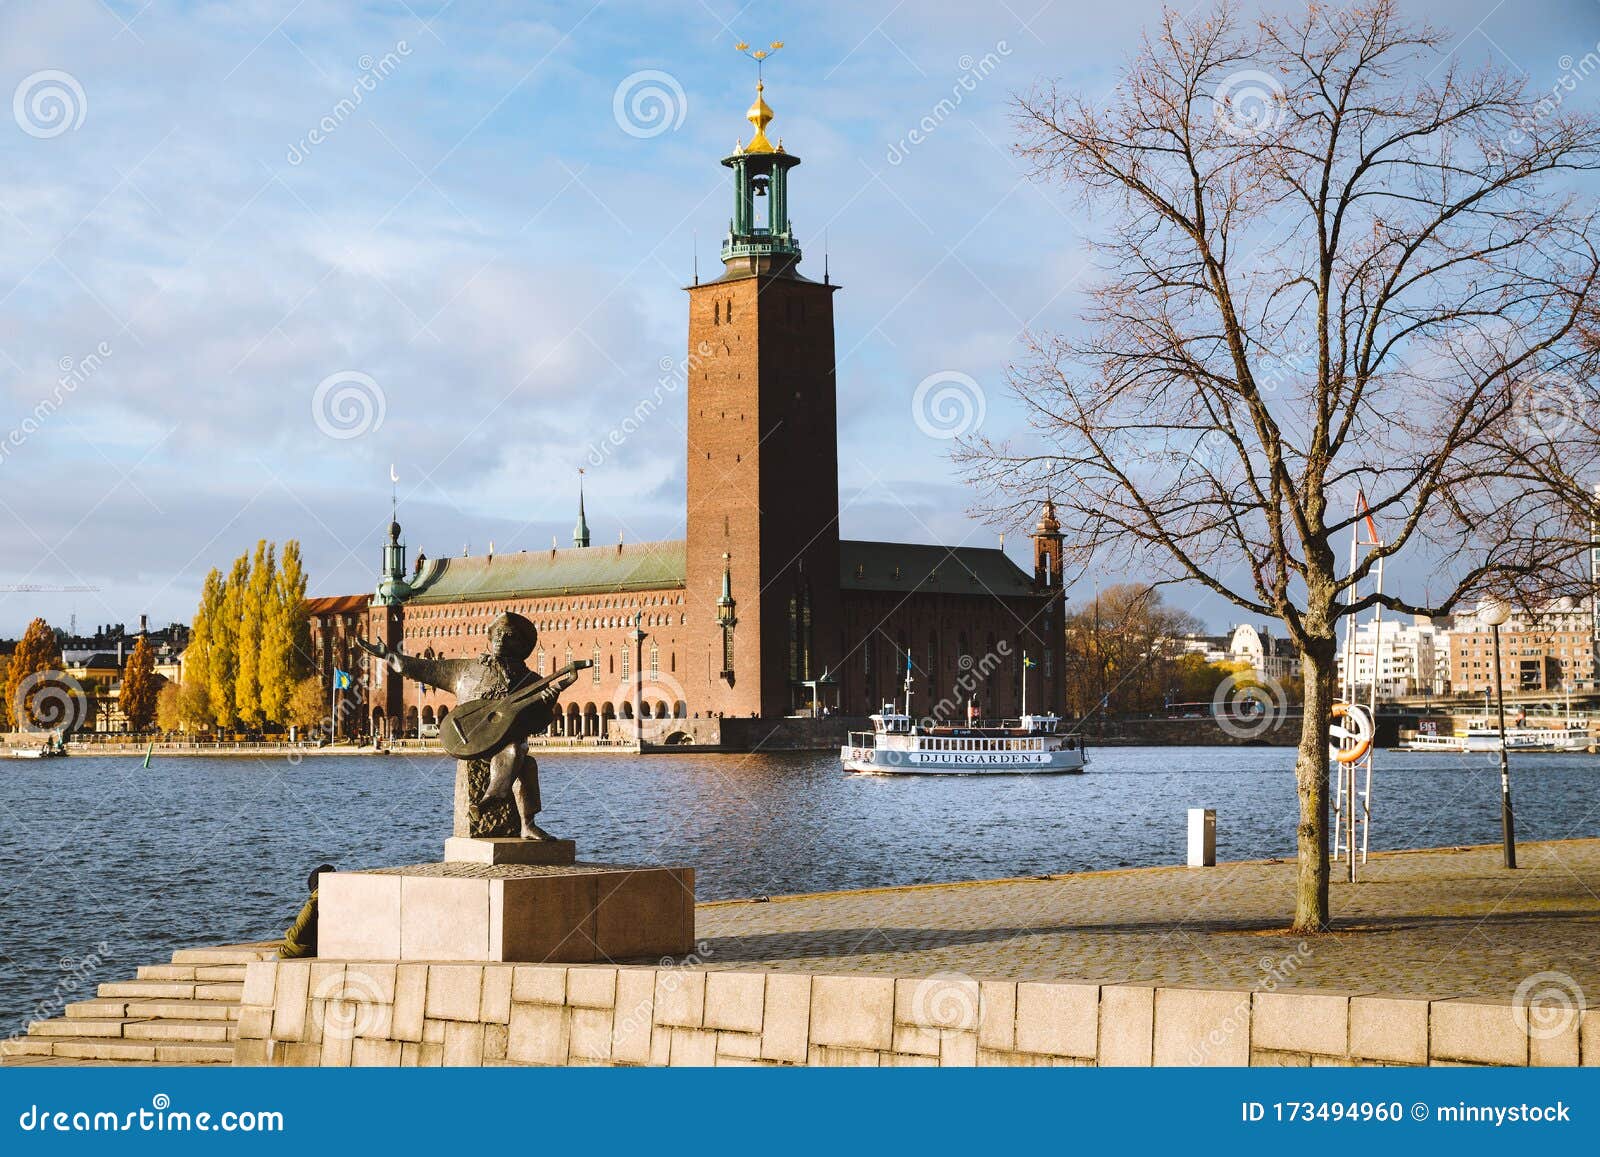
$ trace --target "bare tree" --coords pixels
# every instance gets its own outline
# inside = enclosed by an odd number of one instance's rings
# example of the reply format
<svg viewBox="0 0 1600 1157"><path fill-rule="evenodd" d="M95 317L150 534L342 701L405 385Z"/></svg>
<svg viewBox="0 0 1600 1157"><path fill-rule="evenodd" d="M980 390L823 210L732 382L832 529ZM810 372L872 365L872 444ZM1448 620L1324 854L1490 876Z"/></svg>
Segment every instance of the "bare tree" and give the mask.
<svg viewBox="0 0 1600 1157"><path fill-rule="evenodd" d="M1596 457L1590 377L1594 348L1582 338L1596 305L1595 209L1572 190L1600 158L1597 121L1533 96L1505 71L1460 66L1440 31L1402 24L1389 0L1348 9L1315 4L1299 14L1246 21L1225 4L1202 21L1165 12L1105 102L1086 102L1047 85L1016 101L1024 154L1040 177L1064 183L1107 223L1084 336L1031 336L1011 379L1039 435L1020 444L966 443L957 455L1003 517L1052 488L1079 572L1099 555L1144 568L1163 582L1197 582L1253 613L1278 618L1303 659L1305 718L1297 756L1298 866L1294 927L1305 932L1329 925L1329 724L1338 620L1380 602L1395 610L1444 615L1484 590L1528 593L1587 549L1586 479ZM1378 560L1403 551L1428 578L1407 599L1358 587ZM1360 491L1386 542L1342 573Z"/></svg>

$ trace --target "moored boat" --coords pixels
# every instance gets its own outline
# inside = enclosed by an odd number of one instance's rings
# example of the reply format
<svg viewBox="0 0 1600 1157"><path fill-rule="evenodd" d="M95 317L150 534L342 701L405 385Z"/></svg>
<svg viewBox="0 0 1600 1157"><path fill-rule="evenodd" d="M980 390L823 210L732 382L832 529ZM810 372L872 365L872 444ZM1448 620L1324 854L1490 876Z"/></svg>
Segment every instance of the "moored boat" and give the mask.
<svg viewBox="0 0 1600 1157"><path fill-rule="evenodd" d="M887 704L882 712L872 715L873 731L849 733L849 742L841 748L841 762L847 771L875 774L1007 774L1082 773L1087 761L1080 738L1073 734L1062 734L1060 717L1052 714L1026 715L1017 720L975 721L963 726L920 726L908 715Z"/></svg>

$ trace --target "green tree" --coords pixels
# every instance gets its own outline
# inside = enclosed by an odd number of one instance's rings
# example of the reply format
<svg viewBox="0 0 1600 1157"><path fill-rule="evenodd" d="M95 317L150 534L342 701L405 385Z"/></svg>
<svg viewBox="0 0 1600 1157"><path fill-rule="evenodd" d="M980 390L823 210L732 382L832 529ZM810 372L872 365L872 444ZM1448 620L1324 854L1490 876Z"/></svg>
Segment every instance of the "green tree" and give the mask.
<svg viewBox="0 0 1600 1157"><path fill-rule="evenodd" d="M265 720L262 701L261 664L264 634L275 583L275 548L264 539L258 541L240 603L235 709L240 719L248 726L259 727Z"/></svg>
<svg viewBox="0 0 1600 1157"><path fill-rule="evenodd" d="M234 563L224 582L215 618L208 623L209 661L208 665L210 709L218 727L225 729L233 727L240 719L237 696L240 635L244 601L247 597L250 574L249 555L241 555Z"/></svg>
<svg viewBox="0 0 1600 1157"><path fill-rule="evenodd" d="M148 730L155 719L157 698L160 687L160 681L154 670L154 653L145 635L140 635L124 668L118 699L118 704L132 732L142 732Z"/></svg>

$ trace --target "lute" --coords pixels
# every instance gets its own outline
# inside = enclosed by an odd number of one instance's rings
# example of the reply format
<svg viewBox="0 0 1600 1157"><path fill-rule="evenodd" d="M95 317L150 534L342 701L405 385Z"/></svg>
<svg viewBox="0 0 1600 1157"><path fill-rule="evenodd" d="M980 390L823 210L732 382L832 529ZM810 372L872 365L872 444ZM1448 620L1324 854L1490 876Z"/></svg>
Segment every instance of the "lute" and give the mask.
<svg viewBox="0 0 1600 1157"><path fill-rule="evenodd" d="M455 758L469 760L483 758L548 726L553 716L552 707L560 690L572 682L578 671L592 666L592 660L574 660L546 677L538 678L500 697L488 697L467 701L449 713L440 725L439 736L445 751Z"/></svg>

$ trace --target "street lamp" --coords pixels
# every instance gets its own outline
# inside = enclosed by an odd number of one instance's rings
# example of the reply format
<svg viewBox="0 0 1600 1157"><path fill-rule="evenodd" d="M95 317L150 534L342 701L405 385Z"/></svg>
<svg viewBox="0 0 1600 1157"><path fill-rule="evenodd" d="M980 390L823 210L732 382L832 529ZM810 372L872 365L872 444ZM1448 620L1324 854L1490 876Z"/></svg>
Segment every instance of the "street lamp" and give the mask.
<svg viewBox="0 0 1600 1157"><path fill-rule="evenodd" d="M1510 788L1503 693L1499 628L1510 618L1511 607L1505 600L1490 596L1480 600L1477 613L1480 620L1490 625L1492 631L1494 656L1494 683L1498 717L1504 863L1507 869L1516 869L1514 825Z"/></svg>

